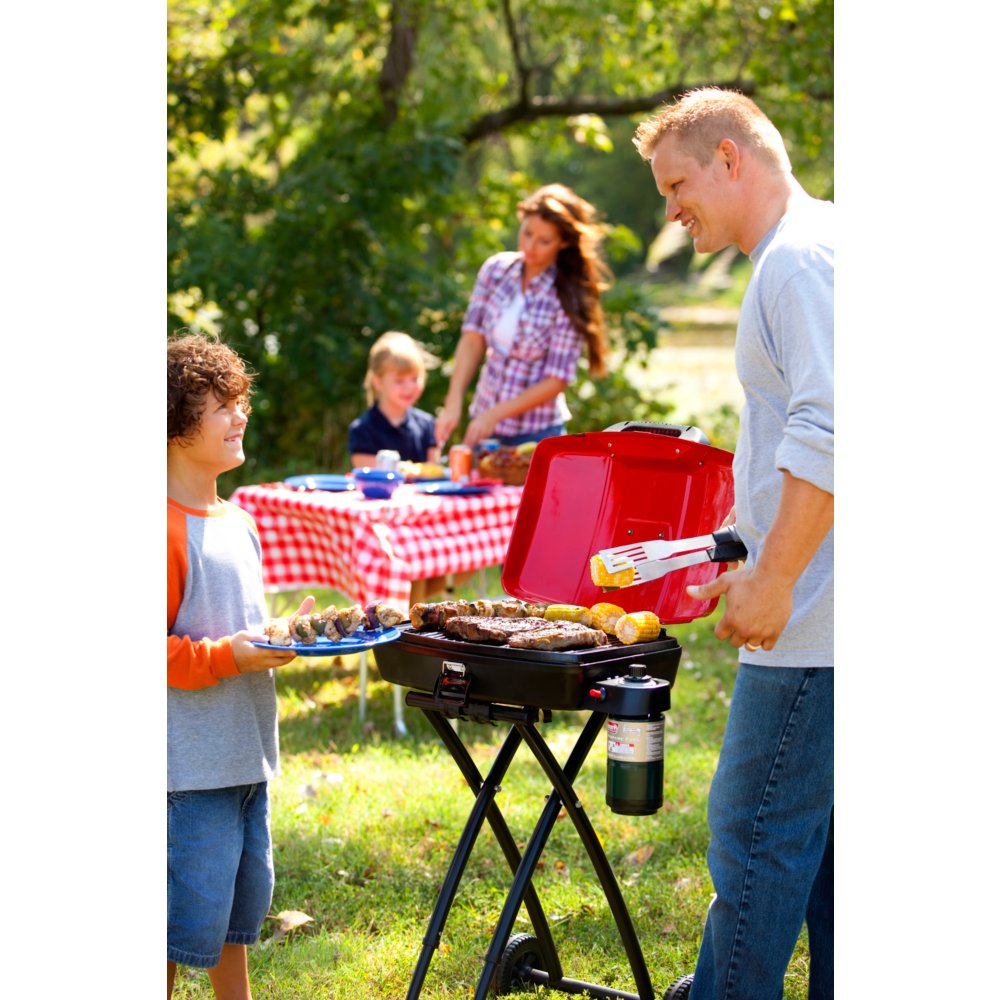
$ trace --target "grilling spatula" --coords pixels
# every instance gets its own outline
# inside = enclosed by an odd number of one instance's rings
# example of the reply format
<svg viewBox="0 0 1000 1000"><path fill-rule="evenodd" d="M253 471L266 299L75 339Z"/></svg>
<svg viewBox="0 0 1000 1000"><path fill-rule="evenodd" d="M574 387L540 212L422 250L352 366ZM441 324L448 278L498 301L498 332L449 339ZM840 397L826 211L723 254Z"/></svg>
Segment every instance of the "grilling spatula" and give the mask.
<svg viewBox="0 0 1000 1000"><path fill-rule="evenodd" d="M733 525L707 535L670 541L652 540L600 550L598 554L608 571L613 574L634 566L635 572L632 582L625 586L634 586L660 578L670 572L705 562L732 562L744 560L747 556L747 550Z"/></svg>

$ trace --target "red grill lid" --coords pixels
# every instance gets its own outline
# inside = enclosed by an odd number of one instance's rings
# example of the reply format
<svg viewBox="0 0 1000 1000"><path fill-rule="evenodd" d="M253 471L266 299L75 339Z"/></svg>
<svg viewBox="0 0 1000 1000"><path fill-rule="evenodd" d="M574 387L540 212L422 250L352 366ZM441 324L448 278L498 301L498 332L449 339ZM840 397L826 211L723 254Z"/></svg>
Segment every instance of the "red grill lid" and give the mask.
<svg viewBox="0 0 1000 1000"><path fill-rule="evenodd" d="M732 453L675 435L674 428L661 430L627 429L551 437L540 442L533 454L500 579L507 594L528 601L586 605L608 600L629 611L653 610L664 623L684 623L711 613L718 601L695 601L684 592L687 585L715 580L726 565L707 563L672 572L658 580L625 589L605 592L591 581L590 559L599 549L658 538L669 540L707 534L717 529L733 506Z"/></svg>

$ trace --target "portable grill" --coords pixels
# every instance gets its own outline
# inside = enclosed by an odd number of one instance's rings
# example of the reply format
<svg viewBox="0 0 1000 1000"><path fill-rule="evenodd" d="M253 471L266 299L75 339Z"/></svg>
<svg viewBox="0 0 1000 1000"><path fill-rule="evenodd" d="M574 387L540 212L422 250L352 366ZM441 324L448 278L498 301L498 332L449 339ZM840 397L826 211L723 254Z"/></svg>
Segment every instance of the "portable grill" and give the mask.
<svg viewBox="0 0 1000 1000"><path fill-rule="evenodd" d="M409 688L405 703L423 711L476 797L457 844L429 922L406 1000L418 999L467 863L484 822L488 822L514 877L489 945L474 1000L539 983L566 993L624 1000L656 1000L642 951L614 873L573 784L608 716L647 717L668 710L682 649L672 636L626 646L613 637L607 646L552 652L458 640L440 631L417 631L404 625L398 640L373 650L382 678ZM625 423L601 432L544 439L535 449L502 572L504 591L525 601L585 604L611 600L628 610L654 610L664 624L685 622L709 613L716 604L687 597L685 586L714 579L722 567L708 562L608 595L591 581L588 559L598 550L645 538L678 538L713 531L732 508L731 454L711 447L697 428ZM564 806L586 851L613 915L638 990L634 994L565 976L551 931L531 878L560 811ZM521 743L526 744L552 786L530 838L520 851L494 799ZM509 726L485 776L481 773L450 721L458 719ZM561 766L536 727L551 720L553 710L589 713L570 753ZM522 903L535 933L510 935Z"/></svg>

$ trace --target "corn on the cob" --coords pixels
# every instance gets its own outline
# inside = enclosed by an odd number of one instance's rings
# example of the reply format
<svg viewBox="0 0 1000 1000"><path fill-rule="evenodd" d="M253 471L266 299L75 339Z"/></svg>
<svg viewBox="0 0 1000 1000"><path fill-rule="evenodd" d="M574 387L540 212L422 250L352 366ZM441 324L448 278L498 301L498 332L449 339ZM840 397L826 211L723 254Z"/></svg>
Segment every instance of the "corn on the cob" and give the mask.
<svg viewBox="0 0 1000 1000"><path fill-rule="evenodd" d="M577 622L589 627L591 623L590 611L587 607L568 604L551 604L544 610L544 619L551 621L560 620L564 621Z"/></svg>
<svg viewBox="0 0 1000 1000"><path fill-rule="evenodd" d="M600 629L609 635L615 634L615 626L620 617L625 614L624 609L611 603L602 602L596 604L590 608L592 626Z"/></svg>
<svg viewBox="0 0 1000 1000"><path fill-rule="evenodd" d="M621 615L615 627L615 634L622 643L631 644L653 640L659 637L661 629L661 624L656 614L650 611L641 611Z"/></svg>
<svg viewBox="0 0 1000 1000"><path fill-rule="evenodd" d="M599 554L591 556L590 565L592 581L595 585L603 587L624 587L630 585L633 581L635 573L634 565L614 573L609 572Z"/></svg>

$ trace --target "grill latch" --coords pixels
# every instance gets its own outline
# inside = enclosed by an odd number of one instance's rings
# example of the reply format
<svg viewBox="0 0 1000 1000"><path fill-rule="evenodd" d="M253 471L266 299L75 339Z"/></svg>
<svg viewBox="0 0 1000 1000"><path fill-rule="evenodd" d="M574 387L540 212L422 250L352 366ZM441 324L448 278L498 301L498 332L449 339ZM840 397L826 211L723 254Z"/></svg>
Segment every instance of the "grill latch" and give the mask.
<svg viewBox="0 0 1000 1000"><path fill-rule="evenodd" d="M461 714L461 710L465 709L468 703L471 681L464 664L459 662L443 660L440 673L436 681L433 694L434 702L446 715L453 716Z"/></svg>

